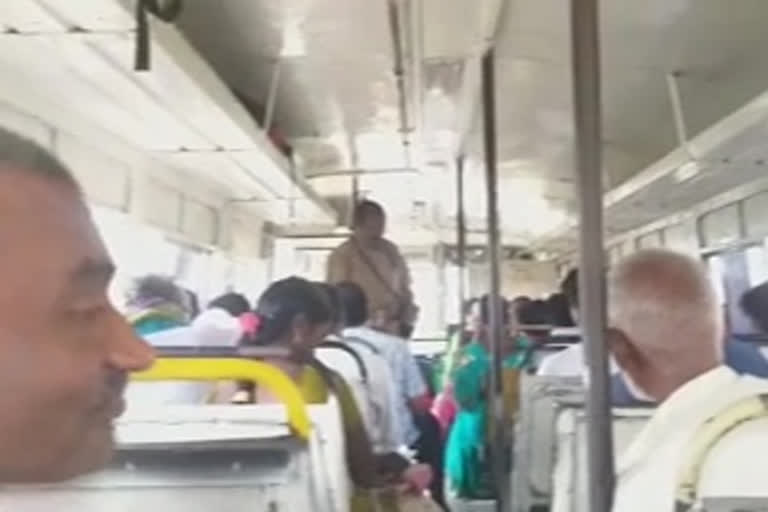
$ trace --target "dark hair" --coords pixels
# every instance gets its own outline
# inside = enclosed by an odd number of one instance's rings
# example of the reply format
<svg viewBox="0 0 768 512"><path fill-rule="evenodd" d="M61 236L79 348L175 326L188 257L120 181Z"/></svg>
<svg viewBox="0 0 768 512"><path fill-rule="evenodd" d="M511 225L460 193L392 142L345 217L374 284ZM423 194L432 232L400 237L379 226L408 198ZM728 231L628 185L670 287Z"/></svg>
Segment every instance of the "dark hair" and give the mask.
<svg viewBox="0 0 768 512"><path fill-rule="evenodd" d="M182 293L185 295L187 308L191 318L196 318L200 313L200 309L198 295L194 291L187 289L182 289Z"/></svg>
<svg viewBox="0 0 768 512"><path fill-rule="evenodd" d="M480 307L480 315L482 324L487 325L490 323L490 312L491 300L490 295L486 294L479 299ZM504 297L500 297L501 304L502 322L503 325L508 325L510 320L509 303Z"/></svg>
<svg viewBox="0 0 768 512"><path fill-rule="evenodd" d="M569 310L569 302L564 293L557 293L551 295L547 300L552 316L552 321L554 325L561 327L571 327L575 325Z"/></svg>
<svg viewBox="0 0 768 512"><path fill-rule="evenodd" d="M383 208L380 204L370 200L362 200L355 206L353 214L353 225L357 226L372 216L378 216L383 217L385 216L385 212Z"/></svg>
<svg viewBox="0 0 768 512"><path fill-rule="evenodd" d="M344 310L340 295L338 290L335 286L325 282L314 283L324 295L326 298L332 311L332 322L336 325L344 322Z"/></svg>
<svg viewBox="0 0 768 512"><path fill-rule="evenodd" d="M579 310L579 296L578 269L575 268L570 270L560 284L560 290L567 300L570 307L575 310Z"/></svg>
<svg viewBox="0 0 768 512"><path fill-rule="evenodd" d="M368 303L366 295L360 286L352 282L343 282L336 285L344 314L346 327L356 327L364 324L368 319Z"/></svg>
<svg viewBox="0 0 768 512"><path fill-rule="evenodd" d="M289 332L296 317L302 314L310 324L316 325L332 321L332 311L327 299L315 285L304 279L295 276L272 283L261 296L256 309L256 313L260 318L261 324L255 340L256 344L272 344Z"/></svg>
<svg viewBox="0 0 768 512"><path fill-rule="evenodd" d="M739 305L742 310L763 333L768 333L768 282L752 288L743 294L740 299Z"/></svg>
<svg viewBox="0 0 768 512"><path fill-rule="evenodd" d="M478 303L480 299L475 297L464 300L462 306L462 315L465 317L471 313L472 313L474 305Z"/></svg>
<svg viewBox="0 0 768 512"><path fill-rule="evenodd" d="M135 280L132 288L129 293L128 304L139 306L143 305L150 306L161 302L172 304L186 311L186 304L184 294L181 288L174 283L172 279L157 275L148 275Z"/></svg>
<svg viewBox="0 0 768 512"><path fill-rule="evenodd" d="M0 127L0 168L32 174L45 178L55 180L68 185L80 192L80 187L70 170L46 148L34 141L5 128Z"/></svg>
<svg viewBox="0 0 768 512"><path fill-rule="evenodd" d="M249 312L251 308L249 301L241 294L230 292L222 295L214 299L209 303L208 308L211 309L216 308L226 310L232 317L239 317L244 314Z"/></svg>
<svg viewBox="0 0 768 512"><path fill-rule="evenodd" d="M533 300L523 304L517 309L517 315L519 323L525 325L544 325L551 326L553 322L553 316L547 302L540 300Z"/></svg>

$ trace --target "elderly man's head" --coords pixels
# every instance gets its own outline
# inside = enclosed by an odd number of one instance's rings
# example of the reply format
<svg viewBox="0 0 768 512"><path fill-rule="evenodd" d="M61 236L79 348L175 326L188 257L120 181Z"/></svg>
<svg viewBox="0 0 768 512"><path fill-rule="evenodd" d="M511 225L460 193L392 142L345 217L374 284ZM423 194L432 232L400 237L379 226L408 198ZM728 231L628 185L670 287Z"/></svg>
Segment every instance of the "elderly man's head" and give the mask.
<svg viewBox="0 0 768 512"><path fill-rule="evenodd" d="M620 263L612 273L609 283L609 306L610 326L608 339L615 359L631 382L651 398L660 401L690 380L720 364L723 359L723 323L715 293L702 264L684 255L664 250L647 250L636 253Z"/></svg>
<svg viewBox="0 0 768 512"><path fill-rule="evenodd" d="M32 142L0 129L0 311L0 482L14 482L59 480L98 468L110 459L113 444L112 421L122 410L122 394L127 372L144 368L152 362L151 350L137 338L121 316L114 310L107 297L107 287L113 272L112 263L95 229L77 183L67 169L46 151Z"/></svg>

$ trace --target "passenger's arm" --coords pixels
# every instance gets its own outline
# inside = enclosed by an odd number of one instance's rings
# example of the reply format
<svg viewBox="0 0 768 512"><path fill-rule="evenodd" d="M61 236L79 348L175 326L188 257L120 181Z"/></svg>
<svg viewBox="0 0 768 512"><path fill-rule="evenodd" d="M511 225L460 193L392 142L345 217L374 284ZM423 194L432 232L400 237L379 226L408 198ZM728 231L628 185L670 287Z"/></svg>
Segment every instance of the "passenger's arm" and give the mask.
<svg viewBox="0 0 768 512"><path fill-rule="evenodd" d="M341 248L337 248L329 255L326 266L326 280L328 283L335 284L349 280L346 262L345 263Z"/></svg>
<svg viewBox="0 0 768 512"><path fill-rule="evenodd" d="M363 420L352 393L344 379L334 372L329 372L333 387L339 401L345 438L345 446L346 456L350 477L357 487L368 488L375 487L378 482L375 457L372 450L372 446L364 425Z"/></svg>
<svg viewBox="0 0 768 512"><path fill-rule="evenodd" d="M408 351L404 361L405 367L405 391L408 402L411 409L414 413L429 413L431 406L431 399L421 371L413 355Z"/></svg>
<svg viewBox="0 0 768 512"><path fill-rule="evenodd" d="M356 486L362 488L372 488L384 486L391 483L404 480L411 485L414 478L412 468L419 466L411 466L408 461L396 454L390 454L378 455L373 452L371 443L362 421L361 416L351 391L344 379L337 374L331 373L334 388L338 398L344 425L346 456L350 477ZM416 482L422 480L423 478L416 478ZM417 470L415 475L422 475ZM430 473L426 486L431 478Z"/></svg>
<svg viewBox="0 0 768 512"><path fill-rule="evenodd" d="M380 358L379 372L376 376L376 380L375 387L378 395L374 398L378 400L381 416L381 420L383 424L382 429L384 433L383 446L385 450L392 451L396 451L405 444L404 436L402 432L400 423L397 419L397 402L398 398L394 379L388 365L384 359ZM374 385L373 374L371 384Z"/></svg>
<svg viewBox="0 0 768 512"><path fill-rule="evenodd" d="M396 256L396 258L403 274L403 291L404 297L408 302L410 304L415 305L414 298L412 291L412 279L409 267L405 259L397 247L393 245Z"/></svg>

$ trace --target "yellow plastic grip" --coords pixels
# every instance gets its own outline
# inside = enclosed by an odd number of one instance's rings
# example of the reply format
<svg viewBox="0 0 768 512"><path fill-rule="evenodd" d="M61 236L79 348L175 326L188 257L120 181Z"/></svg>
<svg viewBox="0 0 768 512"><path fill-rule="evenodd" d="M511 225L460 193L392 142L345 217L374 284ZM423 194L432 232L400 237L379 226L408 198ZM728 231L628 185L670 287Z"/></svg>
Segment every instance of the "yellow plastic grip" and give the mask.
<svg viewBox="0 0 768 512"><path fill-rule="evenodd" d="M139 381L191 380L196 381L243 380L266 386L286 406L289 422L295 434L304 440L308 440L311 424L307 411L305 402L296 384L280 370L263 362L231 358L188 358L158 358L151 369L131 375L133 379Z"/></svg>

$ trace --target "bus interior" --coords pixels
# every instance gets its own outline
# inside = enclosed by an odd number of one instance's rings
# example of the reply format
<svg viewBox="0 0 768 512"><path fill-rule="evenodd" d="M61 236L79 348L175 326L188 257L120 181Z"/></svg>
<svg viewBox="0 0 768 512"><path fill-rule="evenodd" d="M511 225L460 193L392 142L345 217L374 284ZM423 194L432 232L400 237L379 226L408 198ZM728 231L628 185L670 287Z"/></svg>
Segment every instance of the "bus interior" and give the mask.
<svg viewBox="0 0 768 512"><path fill-rule="evenodd" d="M168 276L204 303L226 291L240 292L254 301L270 282L292 275L323 282L329 253L349 236L353 206L365 198L381 203L387 212L387 237L398 245L409 266L419 316L410 346L414 354L435 361L446 351L449 327L463 325L463 301L482 295L545 298L553 294L569 269L579 267L594 299L584 332L600 332L605 313L601 306L604 271L642 248L669 248L705 261L733 336L765 343L738 305L743 292L768 280L768 102L768 67L764 58L768 4L765 0L475 0L3 0L0 14L0 125L40 143L70 167L83 187L96 224L118 269L109 293L118 307L134 279L150 274ZM349 510L349 488L338 402L308 406L281 373L235 348L180 350L173 342L141 380L252 380L277 391L284 405L134 405L117 425L120 443L117 459L107 470L64 485L6 486L0 494L0 510L199 511ZM653 409L605 409L597 373L589 390L579 381L543 378L523 373L516 422L498 430L510 464L495 473L496 500L454 502L450 510L579 511L609 512L594 486L607 455L626 446ZM542 351L552 352L580 341L579 331L563 326ZM597 453L590 433L597 413L614 448ZM705 510L737 510L733 504L708 503ZM604 348L589 351L607 360Z"/></svg>

